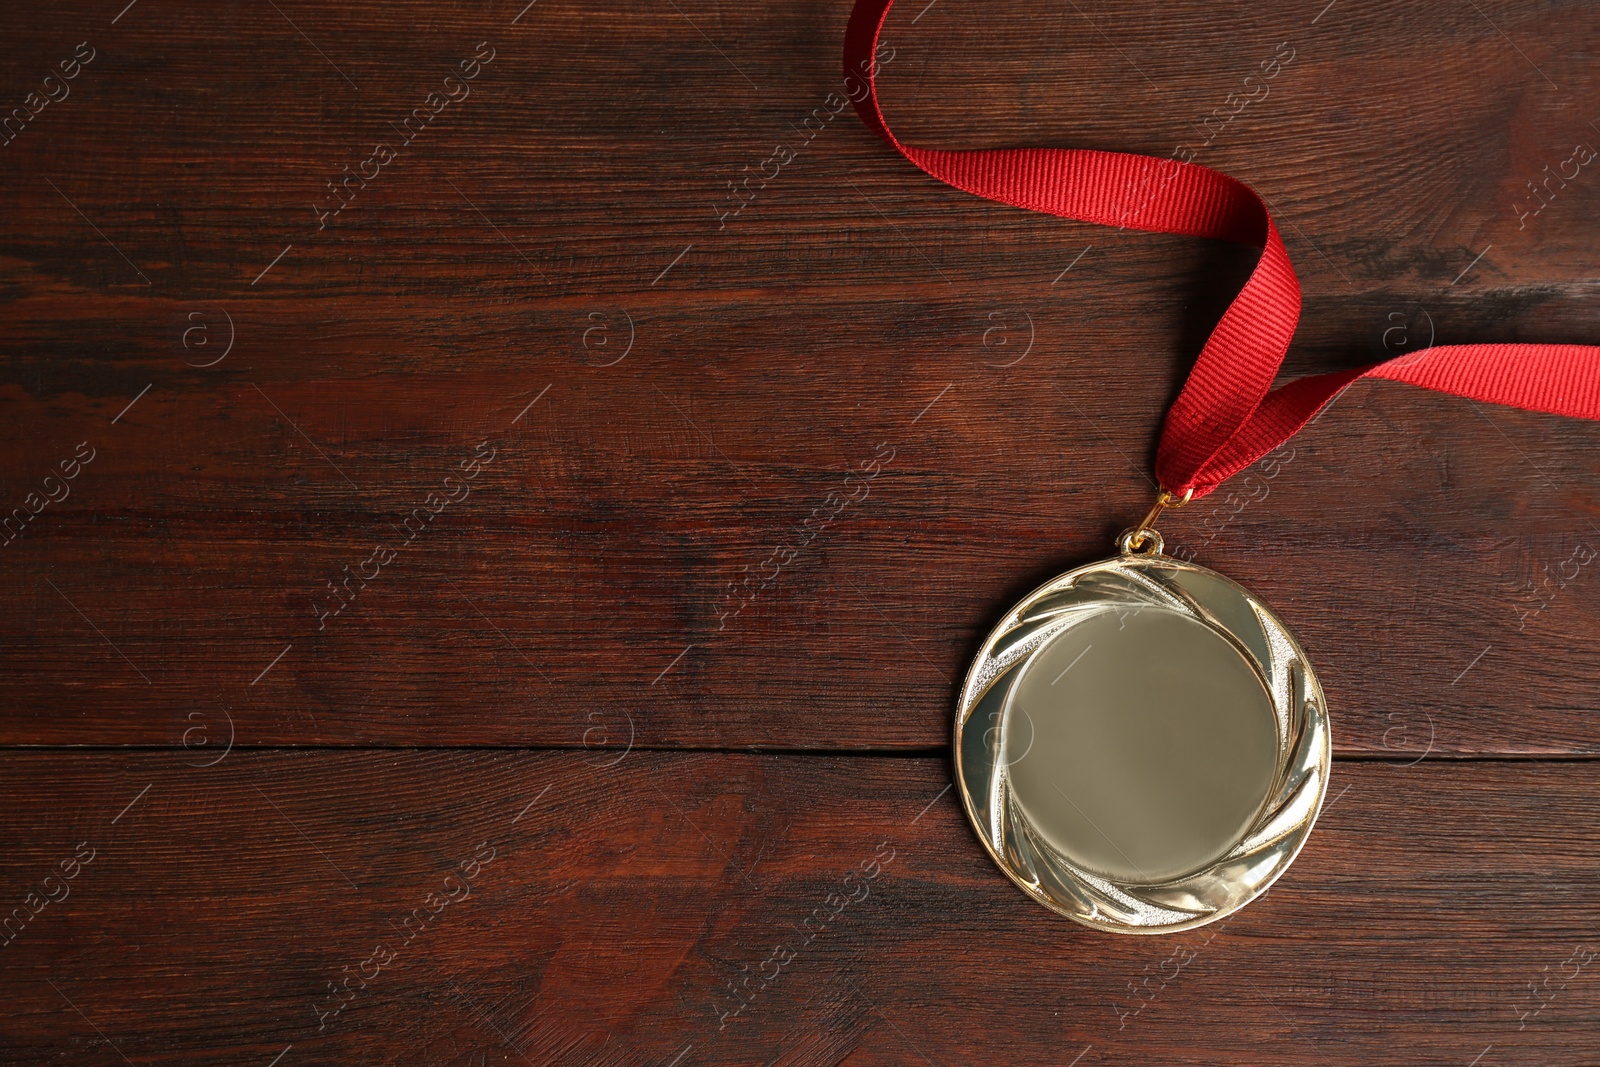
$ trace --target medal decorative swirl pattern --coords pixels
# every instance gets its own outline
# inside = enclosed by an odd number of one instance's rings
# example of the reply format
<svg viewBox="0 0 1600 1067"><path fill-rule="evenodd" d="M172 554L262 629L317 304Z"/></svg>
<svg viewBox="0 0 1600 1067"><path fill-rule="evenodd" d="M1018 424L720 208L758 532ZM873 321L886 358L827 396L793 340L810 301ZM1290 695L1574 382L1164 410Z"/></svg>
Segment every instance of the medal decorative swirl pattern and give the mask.
<svg viewBox="0 0 1600 1067"><path fill-rule="evenodd" d="M1256 597L1217 572L1165 556L1126 554L1065 573L1029 595L1000 622L977 655L961 693L955 731L956 776L969 815L996 863L1030 896L1063 915L1100 930L1130 933L1166 933L1199 926L1227 915L1265 892L1296 856L1312 828L1326 791L1332 751L1322 689L1302 650L1284 624ZM1006 756L1008 731L1016 728L1017 716L1007 713L1028 663L1061 635L1091 618L1111 613L1123 616L1147 611L1169 612L1207 627L1239 651L1270 699L1277 736L1277 769L1266 796L1243 835L1216 861L1172 879L1149 882L1114 880L1086 869L1044 839L1015 800Z"/></svg>

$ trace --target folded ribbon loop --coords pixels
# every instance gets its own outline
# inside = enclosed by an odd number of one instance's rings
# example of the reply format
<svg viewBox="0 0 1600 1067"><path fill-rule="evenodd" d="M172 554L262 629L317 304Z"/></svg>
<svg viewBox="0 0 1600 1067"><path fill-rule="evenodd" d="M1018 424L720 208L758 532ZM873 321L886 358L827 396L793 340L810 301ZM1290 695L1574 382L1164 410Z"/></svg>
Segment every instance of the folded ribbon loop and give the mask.
<svg viewBox="0 0 1600 1067"><path fill-rule="evenodd" d="M868 92L851 95L863 121L917 167L938 179L970 193L1021 208L1104 225L1225 239L1263 249L1253 272L1204 345L1185 384L1166 416L1155 469L1161 484L1176 495L1203 496L1293 435L1351 383L1362 377L1385 378L1482 401L1588 419L1600 419L1600 347L1579 345L1493 344L1435 347L1358 369L1305 377L1271 388L1299 320L1302 292L1287 252L1264 202L1247 185L1209 168L1180 160L1084 149L935 150L902 144L887 126L878 102L875 83L878 36L894 0L858 0L847 28L844 57L846 77L865 79Z"/></svg>

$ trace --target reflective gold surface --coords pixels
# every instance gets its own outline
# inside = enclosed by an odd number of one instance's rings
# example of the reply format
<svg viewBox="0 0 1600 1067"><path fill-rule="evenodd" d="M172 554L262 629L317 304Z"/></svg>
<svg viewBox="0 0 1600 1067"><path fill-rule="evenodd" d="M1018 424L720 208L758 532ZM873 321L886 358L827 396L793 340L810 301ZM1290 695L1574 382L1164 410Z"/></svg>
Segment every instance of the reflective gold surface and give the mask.
<svg viewBox="0 0 1600 1067"><path fill-rule="evenodd" d="M1026 598L990 635L969 673L958 710L955 745L957 777L969 815L996 862L1031 896L1060 913L1099 929L1136 934L1183 930L1220 918L1262 893L1286 868L1308 835L1325 792L1331 752L1322 693L1302 651L1279 619L1244 589L1213 571L1158 555L1128 553L1060 576Z"/></svg>
<svg viewBox="0 0 1600 1067"><path fill-rule="evenodd" d="M1131 614L1101 613L1059 633L1029 658L1007 700L1004 753L1012 799L1039 836L1079 866L1105 877L1152 882L1184 875L1220 858L1243 836L1267 798L1277 767L1277 739L1271 700L1245 657L1213 629L1174 611L1153 608Z"/></svg>

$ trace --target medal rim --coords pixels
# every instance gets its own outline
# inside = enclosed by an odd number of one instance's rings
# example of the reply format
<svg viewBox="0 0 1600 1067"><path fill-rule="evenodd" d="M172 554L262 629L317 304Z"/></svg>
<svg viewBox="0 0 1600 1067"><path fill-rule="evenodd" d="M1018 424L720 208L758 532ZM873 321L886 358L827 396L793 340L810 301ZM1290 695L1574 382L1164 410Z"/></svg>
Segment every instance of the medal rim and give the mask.
<svg viewBox="0 0 1600 1067"><path fill-rule="evenodd" d="M1046 581L1013 604L991 630L973 658L959 690L953 733L954 783L960 792L970 825L999 870L1033 900L1076 923L1104 932L1148 936L1192 930L1226 918L1266 894L1298 857L1310 837L1326 799L1332 762L1332 742L1325 696L1314 667L1294 633L1267 602L1228 576L1204 566L1158 553L1125 552L1075 567ZM1316 756L1317 796L1309 812L1294 824L1294 844L1277 859L1275 868L1255 889L1233 903L1184 921L1155 925L1138 925L1103 919L1074 910L1030 882L1012 866L996 848L984 826L990 814L989 801L974 798L968 788L964 766L962 736L983 694L967 703L976 675L987 663L996 644L1017 627L1024 612L1044 596L1071 588L1083 576L1130 565L1198 572L1223 584L1227 589L1264 612L1285 639L1293 655L1303 667L1309 699L1304 702L1301 730L1318 729L1321 739ZM1257 658L1233 632L1213 617L1200 620L1241 652L1254 667L1276 711L1277 701L1265 679L1260 678ZM1217 861L1166 882L1146 883L1121 882L1093 875L1115 886L1146 887L1171 884L1226 864L1231 851ZM1274 783L1292 766L1293 751L1282 746ZM1008 670L1020 677L1027 662L1054 639L1054 634ZM1062 856L1064 872L1076 881L1078 868ZM1258 820L1277 787L1275 783L1257 811ZM993 750L1004 752L1003 732ZM1229 849L1249 837L1249 828Z"/></svg>

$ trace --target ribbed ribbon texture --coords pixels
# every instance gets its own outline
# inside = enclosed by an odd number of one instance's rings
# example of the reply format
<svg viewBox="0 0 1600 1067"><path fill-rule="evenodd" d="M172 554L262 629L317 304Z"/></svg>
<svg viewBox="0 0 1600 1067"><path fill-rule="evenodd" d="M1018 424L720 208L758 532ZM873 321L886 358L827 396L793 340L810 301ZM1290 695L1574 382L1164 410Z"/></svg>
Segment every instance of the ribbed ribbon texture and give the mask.
<svg viewBox="0 0 1600 1067"><path fill-rule="evenodd" d="M1204 345L1185 384L1166 416L1155 469L1163 488L1202 497L1293 435L1352 382L1363 377L1385 378L1485 402L1590 419L1600 419L1600 348L1580 345L1504 344L1438 346L1358 369L1305 377L1271 388L1298 322L1302 292L1281 237L1263 201L1246 185L1219 172L1189 162L1125 153L1075 149L933 150L902 144L890 130L879 107L875 85L877 41L893 0L857 0L847 31L844 58L846 78L864 79L869 91L851 94L862 120L918 168L959 189L1013 206L1106 225L1231 240L1263 249L1253 272Z"/></svg>

